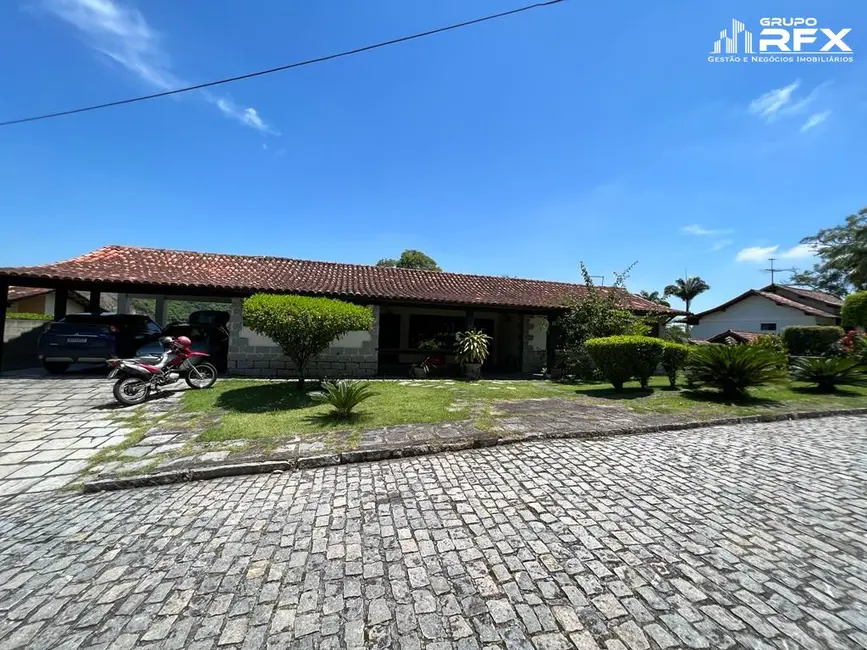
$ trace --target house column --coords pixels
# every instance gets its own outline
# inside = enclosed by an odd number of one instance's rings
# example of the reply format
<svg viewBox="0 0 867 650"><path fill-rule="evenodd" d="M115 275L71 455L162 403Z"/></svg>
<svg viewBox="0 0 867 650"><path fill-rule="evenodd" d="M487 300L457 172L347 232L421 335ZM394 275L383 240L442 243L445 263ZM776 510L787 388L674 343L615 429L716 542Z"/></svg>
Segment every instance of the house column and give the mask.
<svg viewBox="0 0 867 650"><path fill-rule="evenodd" d="M464 327L465 331L468 331L474 329L475 313L473 310L466 310L465 315L465 323Z"/></svg>
<svg viewBox="0 0 867 650"><path fill-rule="evenodd" d="M157 296L155 299L155 321L163 328L166 324L166 300L165 296Z"/></svg>
<svg viewBox="0 0 867 650"><path fill-rule="evenodd" d="M5 335L6 314L8 303L8 295L9 283L4 281L5 282L0 282L0 370L2 372L3 354Z"/></svg>
<svg viewBox="0 0 867 650"><path fill-rule="evenodd" d="M556 363L556 344L553 326L556 318L555 314L549 313L547 317L546 344L546 367L548 375L551 376Z"/></svg>
<svg viewBox="0 0 867 650"><path fill-rule="evenodd" d="M100 304L101 296L101 292L96 290L91 290L89 296L88 307L88 311L92 313L99 313L101 310Z"/></svg>
<svg viewBox="0 0 867 650"><path fill-rule="evenodd" d="M129 296L127 293L117 293L117 314L125 314L129 313L129 303L130 305Z"/></svg>
<svg viewBox="0 0 867 650"><path fill-rule="evenodd" d="M57 288L54 292L54 321L58 321L65 317L67 312L68 290L65 288Z"/></svg>

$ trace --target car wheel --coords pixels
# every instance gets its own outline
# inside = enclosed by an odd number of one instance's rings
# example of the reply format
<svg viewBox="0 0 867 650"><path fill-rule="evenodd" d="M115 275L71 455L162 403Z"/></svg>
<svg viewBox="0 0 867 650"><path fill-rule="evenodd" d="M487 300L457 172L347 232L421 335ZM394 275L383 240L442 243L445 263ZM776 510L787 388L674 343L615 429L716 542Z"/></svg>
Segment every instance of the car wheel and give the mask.
<svg viewBox="0 0 867 650"><path fill-rule="evenodd" d="M60 362L44 362L44 367L46 371L50 374L61 374L65 372L69 367L70 363Z"/></svg>

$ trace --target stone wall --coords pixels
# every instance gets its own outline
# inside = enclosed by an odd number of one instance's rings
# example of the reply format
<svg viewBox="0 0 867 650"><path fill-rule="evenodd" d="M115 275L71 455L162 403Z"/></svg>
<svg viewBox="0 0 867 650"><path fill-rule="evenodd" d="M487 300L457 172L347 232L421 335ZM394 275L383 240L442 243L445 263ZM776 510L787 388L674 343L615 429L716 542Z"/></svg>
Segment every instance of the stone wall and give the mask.
<svg viewBox="0 0 867 650"><path fill-rule="evenodd" d="M547 317L539 315L524 315L523 332L522 371L526 373L539 373L547 362L547 336L548 322Z"/></svg>
<svg viewBox="0 0 867 650"><path fill-rule="evenodd" d="M243 326L242 303L241 299L233 299L229 324L230 334L230 344L228 358L228 372L234 376L265 377L297 377L297 370L294 364L284 356L281 349L269 339L259 335ZM307 370L307 377L318 378L370 377L376 375L378 367L379 306L372 306L374 314L374 326L371 331L350 332L336 341L324 352L309 362Z"/></svg>
<svg viewBox="0 0 867 650"><path fill-rule="evenodd" d="M7 313L7 317L4 331L3 342L6 343L23 336L35 330L41 330L48 321L27 319L18 319L14 318L14 314Z"/></svg>

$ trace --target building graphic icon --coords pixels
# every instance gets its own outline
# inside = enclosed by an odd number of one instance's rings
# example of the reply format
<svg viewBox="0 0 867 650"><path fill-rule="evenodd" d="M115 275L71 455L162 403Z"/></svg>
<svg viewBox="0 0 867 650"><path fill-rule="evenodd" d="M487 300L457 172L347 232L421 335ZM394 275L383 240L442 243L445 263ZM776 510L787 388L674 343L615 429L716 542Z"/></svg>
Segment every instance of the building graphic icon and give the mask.
<svg viewBox="0 0 867 650"><path fill-rule="evenodd" d="M720 32L720 38L716 40L711 53L714 54L722 54L724 45L726 54L738 54L738 36L743 33L744 48L742 53L749 54L754 53L753 44L753 35L751 31L746 29L744 23L736 19L733 19L730 34L728 29L725 29Z"/></svg>

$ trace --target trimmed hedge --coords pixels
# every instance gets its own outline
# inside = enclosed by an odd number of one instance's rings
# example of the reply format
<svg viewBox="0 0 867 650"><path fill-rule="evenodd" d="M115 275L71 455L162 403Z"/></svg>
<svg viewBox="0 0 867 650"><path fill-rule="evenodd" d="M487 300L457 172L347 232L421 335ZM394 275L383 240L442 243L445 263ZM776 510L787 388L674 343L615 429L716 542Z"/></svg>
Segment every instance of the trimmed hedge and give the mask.
<svg viewBox="0 0 867 650"><path fill-rule="evenodd" d="M676 379L678 371L685 367L690 355L690 348L686 345L674 342L665 341L661 361L661 363L672 388L676 388Z"/></svg>
<svg viewBox="0 0 867 650"><path fill-rule="evenodd" d="M664 346L663 341L657 338L640 336L621 335L587 340L585 344L587 351L602 374L617 390L621 390L624 383L634 377L638 380L643 388L647 387L648 381L662 358Z"/></svg>
<svg viewBox="0 0 867 650"><path fill-rule="evenodd" d="M7 320L30 320L49 321L53 320L53 316L49 314L21 312L8 312L7 310L6 315Z"/></svg>
<svg viewBox="0 0 867 650"><path fill-rule="evenodd" d="M823 356L831 352L834 346L845 334L844 330L838 326L787 326L782 333L782 339L791 356Z"/></svg>
<svg viewBox="0 0 867 650"><path fill-rule="evenodd" d="M268 337L281 347L285 355L295 362L299 373L299 387L303 388L306 367L309 360L325 350L333 341L350 331L369 330L374 326L373 312L368 308L334 299L293 295L256 294L244 301L243 310L244 324L253 331Z"/></svg>
<svg viewBox="0 0 867 650"><path fill-rule="evenodd" d="M859 291L846 297L843 303L841 311L841 316L843 325L849 327L859 327L867 329L867 291Z"/></svg>

